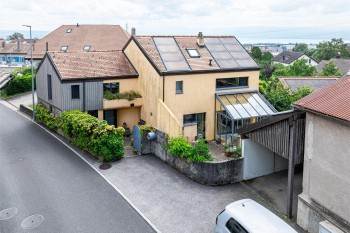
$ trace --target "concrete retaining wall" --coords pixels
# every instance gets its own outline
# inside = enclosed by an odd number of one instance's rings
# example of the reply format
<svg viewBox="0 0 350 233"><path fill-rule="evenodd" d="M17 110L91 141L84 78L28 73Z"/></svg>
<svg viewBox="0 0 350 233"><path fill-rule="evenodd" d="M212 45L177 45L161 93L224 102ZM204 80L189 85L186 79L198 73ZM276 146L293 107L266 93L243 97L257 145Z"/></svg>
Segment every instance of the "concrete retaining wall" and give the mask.
<svg viewBox="0 0 350 233"><path fill-rule="evenodd" d="M20 111L31 117L33 116L33 110L32 109L21 104L20 107Z"/></svg>
<svg viewBox="0 0 350 233"><path fill-rule="evenodd" d="M142 154L149 154L151 153L160 159L195 181L201 184L208 185L219 185L233 183L242 180L243 174L243 159L231 160L216 162L215 161L209 162L203 162L199 163L193 162L187 162L186 159L174 156L166 150L167 139L166 134L162 132L157 130L156 132L157 136L156 140L150 141L147 138L147 133L145 132L142 139Z"/></svg>

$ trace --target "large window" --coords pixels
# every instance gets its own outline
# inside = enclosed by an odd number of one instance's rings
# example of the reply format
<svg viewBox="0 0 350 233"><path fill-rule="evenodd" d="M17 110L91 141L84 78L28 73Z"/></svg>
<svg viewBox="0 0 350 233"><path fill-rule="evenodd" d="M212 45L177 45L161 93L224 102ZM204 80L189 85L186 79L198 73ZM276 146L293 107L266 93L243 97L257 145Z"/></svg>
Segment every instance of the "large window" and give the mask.
<svg viewBox="0 0 350 233"><path fill-rule="evenodd" d="M176 81L176 94L182 94L183 92L183 81Z"/></svg>
<svg viewBox="0 0 350 233"><path fill-rule="evenodd" d="M227 223L226 224L226 228L230 231L228 232L235 233L248 233L248 231L243 228L237 221L232 218L231 217Z"/></svg>
<svg viewBox="0 0 350 233"><path fill-rule="evenodd" d="M119 93L119 83L104 83L103 86L104 95L106 95L106 92L110 94L115 94Z"/></svg>
<svg viewBox="0 0 350 233"><path fill-rule="evenodd" d="M72 99L80 99L80 92L79 85L72 85L71 88L71 93Z"/></svg>
<svg viewBox="0 0 350 233"><path fill-rule="evenodd" d="M216 89L226 89L235 88L248 87L248 77L241 77L237 78L232 78L216 79Z"/></svg>
<svg viewBox="0 0 350 233"><path fill-rule="evenodd" d="M47 79L48 91L48 100L52 100L52 82L51 75L47 75Z"/></svg>

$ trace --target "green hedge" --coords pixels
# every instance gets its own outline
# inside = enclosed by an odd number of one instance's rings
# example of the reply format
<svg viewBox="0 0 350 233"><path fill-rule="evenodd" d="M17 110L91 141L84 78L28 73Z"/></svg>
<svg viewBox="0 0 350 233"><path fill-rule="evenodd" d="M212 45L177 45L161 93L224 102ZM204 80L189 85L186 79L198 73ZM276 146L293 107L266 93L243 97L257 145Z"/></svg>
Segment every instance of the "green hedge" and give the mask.
<svg viewBox="0 0 350 233"><path fill-rule="evenodd" d="M9 82L9 83L2 91L4 96L12 96L18 94L27 92L32 90L32 82L31 71L31 67L26 67L28 68L21 68L14 70L16 71L11 72L11 75L15 77ZM36 85L35 78L36 80L36 76L35 74L36 70L34 67L34 89L36 88L35 85Z"/></svg>
<svg viewBox="0 0 350 233"><path fill-rule="evenodd" d="M192 145L183 137L176 137L174 138L170 138L167 145L168 149L172 154L172 155L186 158L188 162L198 162L211 161L213 160L211 155L209 151L209 146L205 141L203 138L199 138L194 146L190 146Z"/></svg>
<svg viewBox="0 0 350 233"><path fill-rule="evenodd" d="M116 126L108 125L106 121L100 121L96 118L86 113L84 113L78 110L73 110L64 112L58 117L53 117L44 106L37 105L35 109L36 111L36 118L40 121L53 129L61 129L66 136L71 139L72 143L82 149L87 150L102 161L105 162L110 162L118 160L122 158L124 153L123 137L124 129L121 127L116 128Z"/></svg>

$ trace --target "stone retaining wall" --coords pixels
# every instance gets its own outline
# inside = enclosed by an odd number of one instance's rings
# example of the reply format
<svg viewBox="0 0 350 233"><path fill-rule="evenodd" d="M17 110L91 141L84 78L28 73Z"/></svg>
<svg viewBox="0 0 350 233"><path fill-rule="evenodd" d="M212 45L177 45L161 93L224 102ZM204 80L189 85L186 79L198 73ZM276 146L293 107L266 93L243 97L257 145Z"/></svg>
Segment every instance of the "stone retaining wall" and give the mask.
<svg viewBox="0 0 350 233"><path fill-rule="evenodd" d="M148 154L152 153L157 157L168 164L198 183L206 185L219 185L233 183L242 180L243 174L243 159L230 160L217 162L218 161L202 162L199 163L195 162L187 162L187 160L173 155L166 150L166 146L167 142L166 134L158 130L156 131L157 137L155 140L149 141L147 138L147 133L145 132L142 139L142 147L141 154Z"/></svg>

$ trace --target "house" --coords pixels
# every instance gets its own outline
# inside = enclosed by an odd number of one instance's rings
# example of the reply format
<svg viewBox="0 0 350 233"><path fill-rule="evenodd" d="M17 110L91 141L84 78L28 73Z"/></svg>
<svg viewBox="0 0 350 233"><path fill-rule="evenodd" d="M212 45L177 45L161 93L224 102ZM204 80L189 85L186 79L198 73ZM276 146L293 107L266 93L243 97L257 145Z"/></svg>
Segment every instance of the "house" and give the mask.
<svg viewBox="0 0 350 233"><path fill-rule="evenodd" d="M61 112L75 109L83 111L97 117L101 120L106 120L109 124L114 125L122 126L124 122L129 126L137 124L140 118L140 108L142 105L142 98L138 97L116 95L119 93L125 93L128 91L136 91L138 88L138 74L122 51L92 51L88 52L80 51L74 51L70 52L47 52L37 70L37 94L38 102L44 104L55 115L59 115Z"/></svg>
<svg viewBox="0 0 350 233"><path fill-rule="evenodd" d="M65 52L74 51L102 51L121 50L128 40L130 36L123 28L118 25L78 25L63 25L47 35L36 43L33 49L33 64L38 65L45 55L46 51L61 51ZM30 59L30 55L29 53L25 59Z"/></svg>
<svg viewBox="0 0 350 233"><path fill-rule="evenodd" d="M350 172L350 148L349 144L350 140L350 76L345 76L339 79L303 98L294 103L295 107L300 110L306 112L304 160L303 189L302 193L298 198L298 210L297 223L306 230L311 233L322 232L350 232L350 184L349 180Z"/></svg>
<svg viewBox="0 0 350 233"><path fill-rule="evenodd" d="M318 73L322 72L325 65L330 62L333 62L341 73L346 74L350 74L350 59L334 58L333 58L328 61L326 60L322 60L316 67L316 69Z"/></svg>
<svg viewBox="0 0 350 233"><path fill-rule="evenodd" d="M27 65L27 61L25 59L30 50L30 40L24 39L19 39L17 40L13 40L7 41L3 40L0 44L0 60L1 68L9 70L12 67L16 67L16 68L20 67L25 66Z"/></svg>
<svg viewBox="0 0 350 233"><path fill-rule="evenodd" d="M289 51L284 51L273 58L272 61L273 64L281 64L285 66L287 66L292 65L295 61L303 59L305 59L309 65L313 66L317 66L318 64L318 63L308 56L303 53L299 52Z"/></svg>
<svg viewBox="0 0 350 233"><path fill-rule="evenodd" d="M308 87L314 91L315 91L331 83L339 78L340 77L334 77L332 76L328 77L312 76L300 77L286 76L277 77L277 79L288 89L293 92L297 90L297 89L305 86Z"/></svg>
<svg viewBox="0 0 350 233"><path fill-rule="evenodd" d="M145 123L155 127L171 136L183 135L192 141L198 136L202 136L209 140L215 139L224 143L239 143L235 130L243 125L258 121L276 111L264 98L258 91L259 85L259 72L260 68L234 36L204 36L200 32L197 36L132 36L123 50L125 54L133 65L139 75L138 82L138 90L142 96L143 100L141 111L141 120Z"/></svg>

